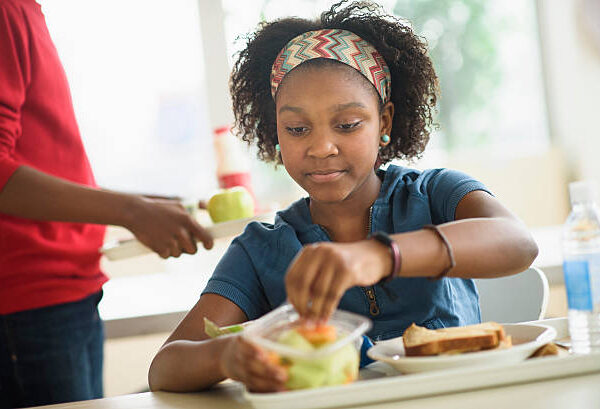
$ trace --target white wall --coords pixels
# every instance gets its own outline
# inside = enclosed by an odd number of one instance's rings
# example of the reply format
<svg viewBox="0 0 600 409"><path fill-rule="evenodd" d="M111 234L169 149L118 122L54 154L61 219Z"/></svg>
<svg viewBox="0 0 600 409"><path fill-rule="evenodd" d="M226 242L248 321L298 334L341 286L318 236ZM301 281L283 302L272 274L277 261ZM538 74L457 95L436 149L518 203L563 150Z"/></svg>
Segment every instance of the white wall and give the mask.
<svg viewBox="0 0 600 409"><path fill-rule="evenodd" d="M598 124L600 113L600 46L593 43L588 31L584 29L582 5L586 2L580 0L537 0L546 82L550 127L554 143L563 148L572 170L571 178L590 178L600 182L600 128Z"/></svg>

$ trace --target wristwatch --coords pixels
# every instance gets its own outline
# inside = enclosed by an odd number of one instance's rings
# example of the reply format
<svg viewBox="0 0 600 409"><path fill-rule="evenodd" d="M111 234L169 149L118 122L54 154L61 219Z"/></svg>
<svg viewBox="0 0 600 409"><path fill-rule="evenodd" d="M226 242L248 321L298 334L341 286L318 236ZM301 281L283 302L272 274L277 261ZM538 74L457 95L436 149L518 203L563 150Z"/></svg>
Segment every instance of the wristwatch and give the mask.
<svg viewBox="0 0 600 409"><path fill-rule="evenodd" d="M401 253L398 245L387 233L380 231L370 234L370 238L371 238L385 245L390 249L390 253L392 257L392 268L390 273L386 276L382 278L381 282L388 282L394 278L398 276L401 268L402 260Z"/></svg>

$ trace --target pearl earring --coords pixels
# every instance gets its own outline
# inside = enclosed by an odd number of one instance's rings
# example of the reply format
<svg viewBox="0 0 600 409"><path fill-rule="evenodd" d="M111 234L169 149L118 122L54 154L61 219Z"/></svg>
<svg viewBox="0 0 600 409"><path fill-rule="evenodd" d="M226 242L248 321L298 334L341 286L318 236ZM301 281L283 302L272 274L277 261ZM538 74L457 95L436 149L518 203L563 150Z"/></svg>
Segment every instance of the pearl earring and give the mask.
<svg viewBox="0 0 600 409"><path fill-rule="evenodd" d="M278 152L280 152L280 145L278 144L275 145L275 150Z"/></svg>
<svg viewBox="0 0 600 409"><path fill-rule="evenodd" d="M383 143L386 144L390 142L390 136L386 134L385 134L380 137L380 138Z"/></svg>

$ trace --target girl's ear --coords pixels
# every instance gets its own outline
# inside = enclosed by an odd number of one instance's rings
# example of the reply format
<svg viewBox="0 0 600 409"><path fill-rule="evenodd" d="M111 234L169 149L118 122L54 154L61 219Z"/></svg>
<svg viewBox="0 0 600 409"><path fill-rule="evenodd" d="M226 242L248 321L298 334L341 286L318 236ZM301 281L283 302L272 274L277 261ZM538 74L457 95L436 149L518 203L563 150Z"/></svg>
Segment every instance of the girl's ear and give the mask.
<svg viewBox="0 0 600 409"><path fill-rule="evenodd" d="M392 102L387 102L383 107L381 111L380 122L380 135L391 135L392 126L394 113L394 106Z"/></svg>

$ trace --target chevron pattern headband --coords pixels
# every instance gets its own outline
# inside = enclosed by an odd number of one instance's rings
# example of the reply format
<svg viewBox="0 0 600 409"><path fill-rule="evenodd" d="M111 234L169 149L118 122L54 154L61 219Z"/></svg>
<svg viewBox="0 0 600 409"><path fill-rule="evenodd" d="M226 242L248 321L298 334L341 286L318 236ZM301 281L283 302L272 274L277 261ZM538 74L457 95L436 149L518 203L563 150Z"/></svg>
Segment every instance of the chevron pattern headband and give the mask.
<svg viewBox="0 0 600 409"><path fill-rule="evenodd" d="M278 88L285 75L302 63L309 60L319 58L332 59L346 64L354 68L366 77L375 87L384 103L389 101L391 93L391 76L390 71L384 59L373 46L352 32L340 29L324 29L316 31L310 31L300 35L289 41L279 53L272 67L270 79L272 97L275 97Z"/></svg>

